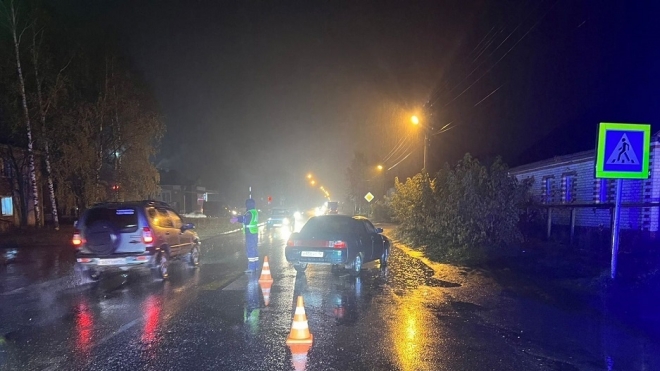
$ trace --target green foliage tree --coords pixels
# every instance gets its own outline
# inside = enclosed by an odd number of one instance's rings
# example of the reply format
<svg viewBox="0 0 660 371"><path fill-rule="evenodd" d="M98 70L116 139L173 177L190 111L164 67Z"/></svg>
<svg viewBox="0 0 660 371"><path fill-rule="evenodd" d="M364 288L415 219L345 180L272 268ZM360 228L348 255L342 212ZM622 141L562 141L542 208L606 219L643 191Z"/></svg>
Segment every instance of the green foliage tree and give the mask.
<svg viewBox="0 0 660 371"><path fill-rule="evenodd" d="M415 245L423 247L427 256L433 259L454 261L467 260L478 260L501 251L503 247L511 246L521 241L522 236L518 228L518 224L521 207L526 201L528 197L529 184L519 182L513 177L509 176L507 166L498 158L488 169L467 153L462 160L452 169L447 165L436 174L436 178L432 179L426 174L418 174L402 183L397 179L395 183L396 192L392 198L391 205L393 215L399 222L398 232L402 238Z"/></svg>
<svg viewBox="0 0 660 371"><path fill-rule="evenodd" d="M53 164L55 176L63 186L63 193L71 193L77 206L82 209L96 202L108 200L133 200L152 197L158 192L159 174L150 159L156 152L157 145L164 132L164 128L154 101L142 87L134 82L136 78L115 59L109 57L106 61L107 70L102 78L97 100L90 102L79 102L70 107L62 114L61 125L52 131L52 135L56 140L59 157ZM76 90L74 85L70 90Z"/></svg>

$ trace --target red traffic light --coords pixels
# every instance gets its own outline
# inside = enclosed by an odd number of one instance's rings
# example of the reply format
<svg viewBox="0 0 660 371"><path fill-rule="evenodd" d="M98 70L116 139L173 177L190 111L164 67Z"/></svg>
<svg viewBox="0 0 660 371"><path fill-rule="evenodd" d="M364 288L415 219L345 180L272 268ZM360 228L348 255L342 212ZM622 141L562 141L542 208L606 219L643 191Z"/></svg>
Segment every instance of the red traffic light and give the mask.
<svg viewBox="0 0 660 371"><path fill-rule="evenodd" d="M272 197L270 196L268 196L268 203L271 203L272 201Z"/></svg>

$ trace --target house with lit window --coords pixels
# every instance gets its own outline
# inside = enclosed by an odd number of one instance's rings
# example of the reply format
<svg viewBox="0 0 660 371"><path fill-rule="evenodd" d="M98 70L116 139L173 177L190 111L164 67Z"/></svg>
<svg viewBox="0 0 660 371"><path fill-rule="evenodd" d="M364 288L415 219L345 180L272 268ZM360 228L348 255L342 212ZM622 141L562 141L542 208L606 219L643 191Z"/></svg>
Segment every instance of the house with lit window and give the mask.
<svg viewBox="0 0 660 371"><path fill-rule="evenodd" d="M616 179L595 179L595 149L569 155L561 156L512 168L509 173L519 180L534 178L531 191L536 201L552 209L552 225L565 226L570 224L571 209L573 209L575 227L611 229L611 208L605 206L614 202ZM660 202L660 137L657 132L651 137L650 152L649 178L642 180L624 180L622 191L621 229L648 232L652 237L659 230L660 208L649 204Z"/></svg>
<svg viewBox="0 0 660 371"><path fill-rule="evenodd" d="M0 231L6 230L9 226L14 224L14 219L13 194L10 180L12 176L12 169L9 163L9 160L5 158L0 158Z"/></svg>
<svg viewBox="0 0 660 371"><path fill-rule="evenodd" d="M219 196L217 191L210 190L193 182L185 178L175 170L170 170L160 169L160 191L158 199L167 203L174 209L182 214L196 212L205 212L209 202L219 202L218 197Z"/></svg>
<svg viewBox="0 0 660 371"><path fill-rule="evenodd" d="M27 150L3 144L0 144L0 232L5 231L13 227L21 225L22 219L25 224L31 226L35 225L34 201L32 190L29 180L27 168ZM42 212L41 217L43 223L44 215L43 199L39 198ZM39 182L42 177L41 173L37 171L37 181ZM40 183L39 185L40 195L44 194ZM35 153L38 160L39 153ZM45 210L47 213L51 210Z"/></svg>

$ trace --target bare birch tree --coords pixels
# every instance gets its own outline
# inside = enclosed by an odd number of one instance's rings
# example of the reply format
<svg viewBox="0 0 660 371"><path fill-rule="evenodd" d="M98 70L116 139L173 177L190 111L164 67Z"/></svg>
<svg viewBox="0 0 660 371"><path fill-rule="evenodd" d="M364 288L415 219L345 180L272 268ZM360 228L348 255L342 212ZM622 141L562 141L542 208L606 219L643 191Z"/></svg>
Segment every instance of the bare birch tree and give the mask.
<svg viewBox="0 0 660 371"><path fill-rule="evenodd" d="M33 132L28 105L20 53L22 38L24 34L31 26L29 23L21 22L18 10L13 0L9 0L8 3L3 4L4 11L7 23L12 40L14 50L16 65L16 69L19 85L19 90L21 98L21 103L26 127L27 139L28 160L30 184L32 189L32 196L35 219L35 226L41 226L41 213L35 162Z"/></svg>
<svg viewBox="0 0 660 371"><path fill-rule="evenodd" d="M41 39L37 42L42 30L38 31L33 26L32 41L32 48L31 46L34 75L36 82L36 87L39 115L41 126L41 130L44 153L44 158L46 169L46 174L54 228L55 230L59 230L59 221L56 197L52 173L50 143L51 139L47 136L47 113L51 106L55 96L61 88L61 77L68 64L59 71L51 88L44 98L43 91L43 80L40 76L40 62L39 47L41 43Z"/></svg>

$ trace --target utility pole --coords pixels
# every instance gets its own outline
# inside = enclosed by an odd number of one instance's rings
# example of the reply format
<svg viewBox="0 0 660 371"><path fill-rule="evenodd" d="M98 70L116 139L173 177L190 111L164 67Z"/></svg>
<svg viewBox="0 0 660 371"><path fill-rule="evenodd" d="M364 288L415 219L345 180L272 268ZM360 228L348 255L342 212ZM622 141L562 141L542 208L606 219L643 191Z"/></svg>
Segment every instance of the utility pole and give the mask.
<svg viewBox="0 0 660 371"><path fill-rule="evenodd" d="M429 126L427 122L420 124L420 120L418 116L414 115L410 118L413 125L420 125L424 131L423 157L423 164L422 173L426 172L427 170L428 153L430 144L429 132L433 132L433 127ZM427 116L430 119L431 115Z"/></svg>
<svg viewBox="0 0 660 371"><path fill-rule="evenodd" d="M423 156L423 164L422 173L425 173L427 170L427 160L429 143L430 141L428 137L428 129L425 129L424 143Z"/></svg>

